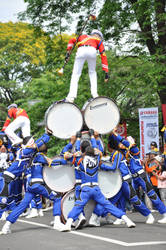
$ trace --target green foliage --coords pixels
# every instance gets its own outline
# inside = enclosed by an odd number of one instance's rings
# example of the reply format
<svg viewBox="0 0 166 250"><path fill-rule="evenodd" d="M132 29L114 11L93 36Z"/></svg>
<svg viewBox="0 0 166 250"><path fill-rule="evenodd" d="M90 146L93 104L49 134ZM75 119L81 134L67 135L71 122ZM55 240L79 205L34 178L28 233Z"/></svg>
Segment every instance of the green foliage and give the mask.
<svg viewBox="0 0 166 250"><path fill-rule="evenodd" d="M67 95L75 56L75 50L72 54L68 63L65 68L63 76L59 76L57 72L63 65L66 52L66 46L70 36L63 32L68 31L72 22L77 21L77 33L79 32L89 13L98 13L96 22L89 22L84 30L89 32L94 28L102 29L101 30L107 43L107 54L110 71L110 78L109 83L104 83L104 74L102 70L100 57L97 58L98 91L99 95L107 96L113 99L118 105L121 115L121 119L126 121L129 133L138 139L138 108L157 106L159 107L160 122L162 124L161 103L166 103L166 51L165 47L166 35L166 17L164 1L142 0L103 0L102 2L89 0L70 1L64 0L59 1L49 0L24 0L28 4L26 11L20 15L22 19L27 18L32 21L32 25L28 25L24 23L12 24L0 24L0 91L1 109L4 115L4 107L9 103L15 101L27 110L31 120L32 126L32 133L38 138L44 131L44 119L45 113L48 108L54 101L62 99ZM85 64L83 70L79 83L78 96L75 102L81 109L85 102L91 97L90 92L90 85L87 64ZM50 143L49 154L53 155L57 154L61 149L65 145L66 141L52 138ZM121 41L127 33L126 47L124 55ZM117 56L116 49L113 53L112 45L116 45L121 52ZM33 100L38 101L33 105L30 104Z"/></svg>

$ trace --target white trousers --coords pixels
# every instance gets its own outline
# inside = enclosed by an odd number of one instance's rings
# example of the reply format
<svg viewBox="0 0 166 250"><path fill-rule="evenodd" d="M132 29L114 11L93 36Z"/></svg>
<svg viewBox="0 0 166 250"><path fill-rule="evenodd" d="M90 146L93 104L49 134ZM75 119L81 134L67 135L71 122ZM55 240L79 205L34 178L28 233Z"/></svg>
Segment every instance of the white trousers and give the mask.
<svg viewBox="0 0 166 250"><path fill-rule="evenodd" d="M14 143L20 139L16 134L17 133L13 132L20 128L21 129L23 138L27 137L25 136L30 136L30 120L26 117L24 116L20 116L18 117L13 121L9 124L5 130L5 132L8 137L11 141L13 143Z"/></svg>
<svg viewBox="0 0 166 250"><path fill-rule="evenodd" d="M94 47L82 46L83 47L79 47L77 51L73 69L70 85L70 89L67 98L72 99L77 98L78 82L81 75L82 71L85 61L87 61L88 65L89 79L90 77L91 94L93 98L94 98L98 96L97 89L97 82L96 63L96 50Z"/></svg>

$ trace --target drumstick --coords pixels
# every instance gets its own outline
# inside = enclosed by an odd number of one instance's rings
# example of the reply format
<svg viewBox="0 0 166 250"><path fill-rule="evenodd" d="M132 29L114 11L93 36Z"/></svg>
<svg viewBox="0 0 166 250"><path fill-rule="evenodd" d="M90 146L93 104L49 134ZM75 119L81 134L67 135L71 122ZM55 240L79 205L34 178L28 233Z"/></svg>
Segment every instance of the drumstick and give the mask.
<svg viewBox="0 0 166 250"><path fill-rule="evenodd" d="M81 30L76 40L76 41L73 46L69 53L69 56L67 60L66 59L62 68L58 70L58 74L61 75L63 75L64 69L69 60L70 56L71 56L72 52L74 49L77 43L80 36L81 36L84 29L88 21L88 20L92 21L96 20L96 16L91 14L90 14L87 19L84 23L84 25L83 25Z"/></svg>

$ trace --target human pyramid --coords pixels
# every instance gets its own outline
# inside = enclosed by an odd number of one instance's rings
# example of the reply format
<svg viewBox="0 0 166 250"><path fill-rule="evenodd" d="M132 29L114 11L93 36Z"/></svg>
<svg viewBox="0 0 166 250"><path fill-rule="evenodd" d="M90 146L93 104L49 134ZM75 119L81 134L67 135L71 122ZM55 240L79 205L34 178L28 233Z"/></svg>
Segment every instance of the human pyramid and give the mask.
<svg viewBox="0 0 166 250"><path fill-rule="evenodd" d="M100 96L92 91L92 99L87 102L81 111L73 102L76 97L76 93L72 94L73 87L70 87L70 94L64 100L53 103L46 112L45 117L45 132L36 142L30 134L30 120L25 110L20 108L15 104L11 104L8 108L8 117L2 129L2 145L15 152L10 164L1 174L0 179L0 211L1 217L7 210L11 210L1 231L0 234L7 234L11 232L11 227L28 207L32 200L38 197L42 196L53 202L53 229L63 232L71 231L73 227L78 230L85 225L100 226L100 217L105 218L108 223L120 224L124 224L130 229L137 225L126 215L125 208L125 201L128 200L140 214L146 217L146 224L153 224L155 220L151 212L135 193L140 186L148 196L155 208L164 216L157 223L166 223L166 208L154 190L152 185L147 176L140 161L139 149L133 137L123 138L117 134L116 129L120 120L120 116L118 108L114 101L107 97ZM90 55L94 47L95 40L101 49L101 55L104 54L101 40L101 35L97 30L87 37L84 37L78 42L82 51L81 57L88 52ZM70 141L62 150L59 156L52 159L48 158L46 154L47 150L47 145L52 135L64 139L70 139ZM12 196L13 191L12 188L13 182L28 171L27 185L26 183L24 198L11 208L11 204L14 203ZM116 172L121 176L118 180L118 188L114 194L111 193L113 186L111 181L106 194L102 188L99 179L100 172L104 172L104 174L110 178L110 172L114 178ZM63 198L72 189L75 201L72 207L65 217L61 205ZM70 175L68 175L70 185L66 187L68 181L62 171L60 176L52 180L52 173L57 173L62 168L68 167L69 164L74 174L74 180L70 180ZM109 134L108 141L108 152L107 159L102 157L106 151L105 146L101 138L101 134ZM86 213L85 206L92 200L94 201L93 208L91 212ZM15 134L15 131L21 127L22 134L22 138ZM106 81L108 78L108 70L104 63L103 66L106 71ZM56 185L59 180L64 184L62 188ZM109 218L112 214L116 219L114 222ZM94 83L94 78L93 69L90 73ZM5 144L6 136L9 142ZM48 170L51 169L51 178ZM70 40L68 47L72 46ZM13 117L14 121L9 123ZM87 136L86 140L84 137L85 133ZM74 76L76 72L74 69Z"/></svg>

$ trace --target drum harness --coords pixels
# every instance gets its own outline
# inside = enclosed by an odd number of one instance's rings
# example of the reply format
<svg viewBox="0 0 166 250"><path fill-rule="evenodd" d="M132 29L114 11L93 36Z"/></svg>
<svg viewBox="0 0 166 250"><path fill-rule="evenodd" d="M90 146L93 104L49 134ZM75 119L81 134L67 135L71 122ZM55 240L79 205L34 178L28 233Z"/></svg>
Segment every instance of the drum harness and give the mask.
<svg viewBox="0 0 166 250"><path fill-rule="evenodd" d="M140 176L143 177L143 175L141 174L145 173L144 169L140 169L139 171L133 174L132 175L133 178L136 178ZM136 162L138 162L142 167L140 159L136 159L132 156L133 155L129 153L130 158L131 158Z"/></svg>
<svg viewBox="0 0 166 250"><path fill-rule="evenodd" d="M131 148L129 148L126 153L126 155L127 159L124 161L129 162L130 157L131 158L136 162L138 162L141 166L141 162L140 159L138 159L134 158L132 154L131 154L129 150ZM133 178L135 178L140 177L138 176L144 177L144 174L142 173L145 173L144 169L140 169L139 171L133 174L131 174ZM134 155L138 155L140 153L138 152ZM125 153L123 152L122 152L123 154Z"/></svg>
<svg viewBox="0 0 166 250"><path fill-rule="evenodd" d="M129 182L127 183L131 183L131 176L132 175L128 174L124 176L122 176L122 178L123 180ZM118 163L120 155L118 151L117 151L115 152L114 153L112 159L112 161L114 161L115 155L118 154L117 163ZM121 162L125 164L127 167L127 161L128 160L125 159L121 160ZM117 165L116 168L117 170ZM124 158L124 156L122 157Z"/></svg>

